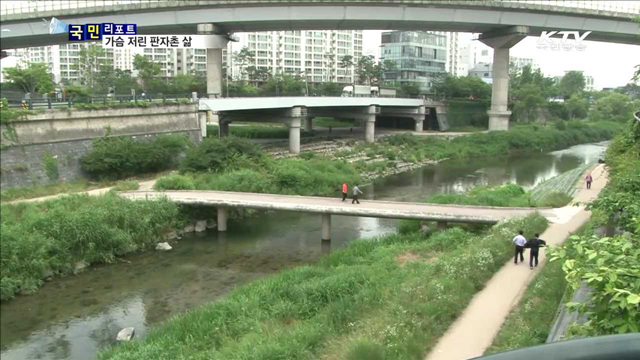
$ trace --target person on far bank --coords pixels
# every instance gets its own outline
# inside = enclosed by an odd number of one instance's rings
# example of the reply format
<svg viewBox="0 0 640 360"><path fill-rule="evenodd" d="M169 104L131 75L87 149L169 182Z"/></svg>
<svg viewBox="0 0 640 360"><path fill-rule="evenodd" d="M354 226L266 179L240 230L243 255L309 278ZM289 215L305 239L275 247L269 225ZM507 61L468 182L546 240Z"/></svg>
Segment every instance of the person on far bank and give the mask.
<svg viewBox="0 0 640 360"><path fill-rule="evenodd" d="M358 186L358 184L356 184L353 189L353 197L352 204L355 202L359 204L360 204L358 200L358 196L359 194L363 194L360 190Z"/></svg>
<svg viewBox="0 0 640 360"><path fill-rule="evenodd" d="M343 195L342 201L344 202L346 200L348 192L348 187L346 183L343 183L342 188L342 197Z"/></svg>
<svg viewBox="0 0 640 360"><path fill-rule="evenodd" d="M535 258L535 267L539 266L538 265L539 248L542 247L546 246L546 242L543 240L539 239L539 235L540 234L536 233L534 238L531 239L527 241L524 247L526 248L530 248L530 269L534 270L533 269L533 261Z"/></svg>
<svg viewBox="0 0 640 360"><path fill-rule="evenodd" d="M592 178L591 174L589 173L588 173L585 178L586 182L586 188L589 189L591 188L591 184L593 179Z"/></svg>
<svg viewBox="0 0 640 360"><path fill-rule="evenodd" d="M524 257L523 255L524 251L524 247L527 241L525 237L523 236L523 232L524 231L520 230L518 235L514 237L512 241L515 245L515 255L514 262L517 266L518 262L518 254L520 257L520 261L524 263Z"/></svg>

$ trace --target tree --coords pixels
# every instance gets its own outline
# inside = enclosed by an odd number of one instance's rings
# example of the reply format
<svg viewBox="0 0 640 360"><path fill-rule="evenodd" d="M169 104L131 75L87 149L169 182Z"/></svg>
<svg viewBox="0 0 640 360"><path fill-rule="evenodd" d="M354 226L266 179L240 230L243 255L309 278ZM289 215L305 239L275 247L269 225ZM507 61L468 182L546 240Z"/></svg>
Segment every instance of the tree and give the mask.
<svg viewBox="0 0 640 360"><path fill-rule="evenodd" d="M305 93L306 85L304 81L298 76L294 76L287 74L275 76L269 79L265 85L261 89L261 93L264 95L283 95L290 96L301 95Z"/></svg>
<svg viewBox="0 0 640 360"><path fill-rule="evenodd" d="M255 83L260 82L264 82L268 81L271 76L271 69L263 67L258 67L251 65L246 68L247 77L250 81Z"/></svg>
<svg viewBox="0 0 640 360"><path fill-rule="evenodd" d="M155 63L144 56L139 54L136 54L133 61L134 69L138 71L138 77L142 80L143 84L143 88L148 91L149 91L151 87L157 88L157 81L152 86L152 81L156 76L160 74L161 70L161 66L159 63Z"/></svg>
<svg viewBox="0 0 640 360"><path fill-rule="evenodd" d="M353 70L354 65L353 56L349 55L346 55L342 57L340 61L339 66L344 69L349 69ZM353 85L355 85L356 81L356 77L354 72L352 70L351 72L353 76Z"/></svg>
<svg viewBox="0 0 640 360"><path fill-rule="evenodd" d="M7 81L15 84L24 90L25 93L33 93L37 92L44 93L48 93L54 89L53 75L49 73L47 65L43 63L29 63L25 68L17 67L11 67L3 69Z"/></svg>
<svg viewBox="0 0 640 360"><path fill-rule="evenodd" d="M491 95L491 86L480 79L480 78L472 76L458 77L453 76L446 73L442 73L434 76L432 83L436 94L444 96L448 98L459 98L488 99Z"/></svg>
<svg viewBox="0 0 640 360"><path fill-rule="evenodd" d="M357 63L356 69L356 73L358 77L358 82L361 84L373 84L373 81L376 75L376 68L375 57L371 55L367 55L369 56L364 56L360 57Z"/></svg>
<svg viewBox="0 0 640 360"><path fill-rule="evenodd" d="M386 77L391 73L393 73L395 79L395 73L398 69L397 64L394 60L384 60L383 62L379 62L374 66L373 71L373 76L376 80L377 85L382 86Z"/></svg>
<svg viewBox="0 0 640 360"><path fill-rule="evenodd" d="M132 74L130 70L115 69L113 72L113 77L111 85L115 89L115 94L122 95L126 95L130 94L131 89L138 91L140 90L140 86L138 83L136 78L132 76Z"/></svg>
<svg viewBox="0 0 640 360"><path fill-rule="evenodd" d="M247 47L243 47L240 51L233 54L233 58L234 62L239 66L240 72L239 79L246 79L246 67L251 64L253 65L255 62L255 56L254 51L249 50Z"/></svg>
<svg viewBox="0 0 640 360"><path fill-rule="evenodd" d="M567 112L570 119L580 118L582 119L586 117L588 108L587 103L583 97L579 94L573 94L565 103L565 107Z"/></svg>
<svg viewBox="0 0 640 360"><path fill-rule="evenodd" d="M554 78L549 77L545 77L540 69L533 70L530 64L520 68L513 67L510 71L510 82L509 86L510 94L515 94L523 85L532 84L540 88L542 94L546 99L557 96L557 91Z"/></svg>
<svg viewBox="0 0 640 360"><path fill-rule="evenodd" d="M189 94L192 92L206 92L206 85L198 77L191 74L179 74L171 78L168 91L174 94Z"/></svg>
<svg viewBox="0 0 640 360"><path fill-rule="evenodd" d="M399 91L398 89L399 96L417 96L420 92L420 86L418 83L414 82L406 82L401 84Z"/></svg>
<svg viewBox="0 0 640 360"><path fill-rule="evenodd" d="M589 114L589 119L593 121L600 121L607 120L619 122L626 122L633 117L633 111L639 107L640 107L640 99L634 103L629 96L613 92L600 92L604 94L604 96L598 97L593 108Z"/></svg>
<svg viewBox="0 0 640 360"><path fill-rule="evenodd" d="M579 93L583 91L585 86L585 80L584 76L582 72L576 71L569 71L564 75L560 81L559 87L561 93L564 97L566 99L570 98L573 94Z"/></svg>
<svg viewBox="0 0 640 360"><path fill-rule="evenodd" d="M110 85L107 83L101 83L97 87L99 79L104 81L105 74L113 70L110 59L105 57L105 50L99 45L92 44L85 47L81 47L78 53L78 61L72 65L72 68L78 71L79 84L85 86L93 93L106 89Z"/></svg>
<svg viewBox="0 0 640 360"><path fill-rule="evenodd" d="M541 89L532 84L527 84L517 91L515 95L515 99L513 107L513 112L518 120L535 121L537 110L546 105L546 100L542 95Z"/></svg>
<svg viewBox="0 0 640 360"><path fill-rule="evenodd" d="M327 82L319 85L312 90L312 94L316 96L341 96L343 89L343 85L339 83L331 82Z"/></svg>

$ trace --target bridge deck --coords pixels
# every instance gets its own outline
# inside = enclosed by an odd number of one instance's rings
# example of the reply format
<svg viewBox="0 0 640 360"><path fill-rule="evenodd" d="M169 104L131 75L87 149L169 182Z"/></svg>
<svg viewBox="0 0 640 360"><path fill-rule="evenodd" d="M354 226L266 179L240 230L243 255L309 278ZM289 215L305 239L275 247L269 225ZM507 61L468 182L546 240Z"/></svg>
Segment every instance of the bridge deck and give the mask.
<svg viewBox="0 0 640 360"><path fill-rule="evenodd" d="M440 205L420 203L367 200L362 200L360 205L349 202L342 202L340 198L317 197L217 191L168 191L164 192L146 191L131 191L118 193L122 196L131 199L154 199L166 196L170 200L183 204L236 208L248 208L266 210L276 210L354 216L402 219L413 219L433 221L443 221L463 223L477 223L494 224L501 220L516 217L525 216L537 211L547 216L552 215L549 209L523 208L508 208L450 205Z"/></svg>

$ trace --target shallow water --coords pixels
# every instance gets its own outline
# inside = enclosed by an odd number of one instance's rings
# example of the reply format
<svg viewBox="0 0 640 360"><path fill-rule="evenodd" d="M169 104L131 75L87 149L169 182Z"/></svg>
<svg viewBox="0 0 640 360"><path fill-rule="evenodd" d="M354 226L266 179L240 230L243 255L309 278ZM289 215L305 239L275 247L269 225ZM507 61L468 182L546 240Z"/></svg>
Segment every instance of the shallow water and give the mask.
<svg viewBox="0 0 640 360"><path fill-rule="evenodd" d="M150 327L178 313L191 309L225 294L235 287L291 266L313 262L332 249L340 248L353 239L376 236L395 231L397 220L332 216L332 236L331 249L320 241L320 215L278 212L240 221L229 221L227 233L208 232L183 238L170 252L149 252L126 257L126 262L94 267L82 274L55 280L45 284L35 295L19 297L12 301L0 304L0 342L2 359L91 359L100 348L115 343L115 336L121 328L132 326L136 329L135 338L143 337ZM467 161L450 161L382 179L364 188L363 200L370 199L405 201L423 201L432 193L460 192L477 185L513 183L529 188L549 178L586 163L596 161L606 145L602 143L575 146L566 150L532 155Z"/></svg>

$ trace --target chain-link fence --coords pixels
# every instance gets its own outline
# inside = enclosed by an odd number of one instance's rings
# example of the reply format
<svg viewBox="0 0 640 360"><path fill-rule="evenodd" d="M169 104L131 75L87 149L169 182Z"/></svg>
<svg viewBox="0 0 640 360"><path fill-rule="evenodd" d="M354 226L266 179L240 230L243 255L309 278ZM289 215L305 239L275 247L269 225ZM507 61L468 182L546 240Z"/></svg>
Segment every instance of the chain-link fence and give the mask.
<svg viewBox="0 0 640 360"><path fill-rule="evenodd" d="M538 10L591 13L600 14L604 12L629 17L636 17L640 12L640 1L617 1L561 0L347 0L343 1L331 0L188 0L184 1L148 0L60 0L56 1L42 0L28 0L24 1L1 1L0 13L3 17L12 15L6 19L33 18L44 16L55 16L57 12L68 10L73 14L81 14L110 11L147 9L148 8L204 6L224 5L277 4L306 4L313 3L317 4L328 3L355 4L359 3L378 4L419 5L440 5L482 7L527 8Z"/></svg>

